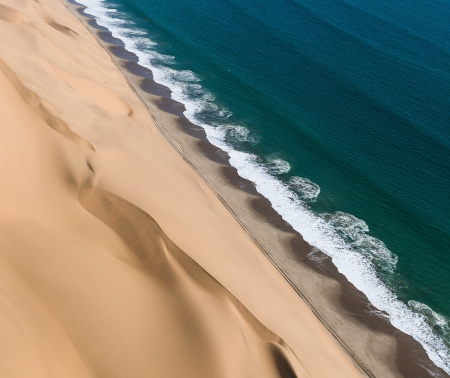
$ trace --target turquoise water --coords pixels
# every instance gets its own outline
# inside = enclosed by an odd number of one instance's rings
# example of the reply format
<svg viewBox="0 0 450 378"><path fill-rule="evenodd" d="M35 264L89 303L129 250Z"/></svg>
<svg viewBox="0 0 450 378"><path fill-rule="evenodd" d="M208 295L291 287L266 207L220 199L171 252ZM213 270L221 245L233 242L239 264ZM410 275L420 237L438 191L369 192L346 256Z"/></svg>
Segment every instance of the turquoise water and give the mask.
<svg viewBox="0 0 450 378"><path fill-rule="evenodd" d="M242 176L251 179L274 206L308 241L330 255L338 268L379 308L388 312L392 323L420 341L435 362L449 373L450 319L450 224L447 217L450 212L450 33L450 2L417 0L402 3L391 0L337 0L333 2L322 0L189 0L77 0L88 6L86 12L96 16L99 24L107 27L139 56L140 63L152 68L156 81L171 87L174 98L186 104L188 118L205 127L210 141L226 150Z"/></svg>

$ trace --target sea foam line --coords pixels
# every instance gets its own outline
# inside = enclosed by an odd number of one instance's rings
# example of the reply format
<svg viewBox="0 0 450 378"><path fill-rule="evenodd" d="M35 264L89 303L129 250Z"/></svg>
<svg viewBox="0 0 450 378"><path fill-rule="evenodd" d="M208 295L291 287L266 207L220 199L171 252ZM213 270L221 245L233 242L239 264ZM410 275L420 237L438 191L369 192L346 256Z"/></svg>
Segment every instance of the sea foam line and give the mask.
<svg viewBox="0 0 450 378"><path fill-rule="evenodd" d="M203 114L214 112L225 121L229 115L226 110L220 108L213 103L214 97L198 84L199 80L191 70L178 71L169 67L174 57L160 54L152 49L156 44L146 36L146 32L135 27L133 22L126 20L126 16L115 9L109 8L104 0L76 0L88 8L84 11L94 17L98 24L109 29L113 36L122 40L127 50L136 54L140 64L152 70L155 82L167 86L172 92L172 98L184 104L186 108L185 116L192 122L204 128L209 141L229 154L231 163L238 171L239 175L255 183L257 190L270 201L274 209L303 236L306 241L330 256L337 269L358 289L363 292L375 307L388 314L390 322L398 329L410 335L422 345L433 362L450 375L450 352L441 338L434 334L424 315L413 311L396 297L394 293L379 279L371 262L365 257L351 248L330 224L323 218L316 215L299 198L288 185L279 180L258 160L257 156L234 149L226 138L227 129L234 126L213 122L205 123Z"/></svg>

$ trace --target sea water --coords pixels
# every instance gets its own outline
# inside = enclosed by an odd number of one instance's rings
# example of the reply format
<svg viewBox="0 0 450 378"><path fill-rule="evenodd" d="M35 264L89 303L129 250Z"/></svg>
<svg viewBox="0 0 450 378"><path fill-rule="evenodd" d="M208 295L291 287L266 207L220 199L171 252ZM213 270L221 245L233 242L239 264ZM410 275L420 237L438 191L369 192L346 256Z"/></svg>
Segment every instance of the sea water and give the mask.
<svg viewBox="0 0 450 378"><path fill-rule="evenodd" d="M205 129L210 142L228 152L231 164L237 168L241 176L254 182L258 190L269 199L275 209L310 243L332 257L334 264L378 309L386 312L392 324L419 341L436 364L450 374L450 221L450 43L450 1L338 0L130 0L76 0L87 6L86 10L139 57L139 63L153 70L155 81L170 87L173 98L185 104L187 118Z"/></svg>

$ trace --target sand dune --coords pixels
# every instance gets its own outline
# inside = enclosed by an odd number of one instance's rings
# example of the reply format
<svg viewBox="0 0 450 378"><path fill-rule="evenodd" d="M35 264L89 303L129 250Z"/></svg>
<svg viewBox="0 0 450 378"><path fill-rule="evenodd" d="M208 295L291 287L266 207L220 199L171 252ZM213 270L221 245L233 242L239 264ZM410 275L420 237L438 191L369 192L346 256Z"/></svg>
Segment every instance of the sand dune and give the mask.
<svg viewBox="0 0 450 378"><path fill-rule="evenodd" d="M0 377L356 377L361 375L332 337L252 241L208 186L185 162L157 130L150 115L105 51L80 21L58 0L0 0L0 172L2 179L0 192Z"/></svg>
<svg viewBox="0 0 450 378"><path fill-rule="evenodd" d="M71 131L69 127L61 120L49 112L39 97L33 92L24 86L17 76L0 57L0 69L15 89L25 103L32 109L38 113L41 117L51 128L60 133L73 142L87 147L94 150L93 146L87 141Z"/></svg>
<svg viewBox="0 0 450 378"><path fill-rule="evenodd" d="M109 112L116 114L130 115L132 111L131 107L123 100L112 92L96 82L80 78L74 77L55 67L54 68L56 73L60 77L71 87L80 94L86 98L86 100ZM64 27L60 25L58 30L63 30Z"/></svg>

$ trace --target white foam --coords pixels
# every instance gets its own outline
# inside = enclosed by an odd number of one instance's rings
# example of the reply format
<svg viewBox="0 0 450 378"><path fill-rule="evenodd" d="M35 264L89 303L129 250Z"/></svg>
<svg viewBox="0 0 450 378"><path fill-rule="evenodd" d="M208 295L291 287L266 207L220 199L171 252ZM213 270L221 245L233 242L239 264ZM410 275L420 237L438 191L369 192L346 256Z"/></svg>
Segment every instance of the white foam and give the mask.
<svg viewBox="0 0 450 378"><path fill-rule="evenodd" d="M98 24L108 28L114 37L121 39L125 44L126 49L136 54L140 64L152 70L155 81L170 88L174 99L185 104L186 110L185 115L193 122L203 127L210 142L230 154L230 162L238 171L241 176L255 183L257 190L269 200L276 211L301 234L305 240L331 257L336 267L353 285L364 293L375 307L389 314L389 319L395 327L412 336L423 345L431 360L450 375L450 353L443 340L434 333L422 313L413 311L396 297L379 278L370 259L355 250L345 242L336 229L323 218L314 214L290 187L274 177L268 168L262 164L257 156L236 150L226 141L227 128L215 121L204 123L202 113L214 113L226 120L228 112L213 103L214 97L202 88L196 75L190 71L178 71L168 67L172 64L174 57L160 54L153 50L154 43L145 37L146 31L132 28L133 22L117 19L118 13L113 9L109 9L103 0L76 0L87 7L86 12L94 16ZM368 234L369 239L356 241L362 245L369 240L368 244L373 243Z"/></svg>
<svg viewBox="0 0 450 378"><path fill-rule="evenodd" d="M354 216L354 215L339 211L331 214L324 214L323 216L325 220L333 226L344 239L348 239L351 241L355 241L361 233L365 233L369 231L368 225L362 220Z"/></svg>
<svg viewBox="0 0 450 378"><path fill-rule="evenodd" d="M435 312L430 307L425 304L412 300L407 303L411 310L424 316L427 322L430 326L434 328L438 328L440 333L446 336L450 340L450 323L448 319L442 315Z"/></svg>
<svg viewBox="0 0 450 378"><path fill-rule="evenodd" d="M299 195L302 200L309 202L313 202L317 201L317 198L320 193L320 186L313 182L307 178L304 178L296 176L292 176L289 180L289 184L290 188L294 190Z"/></svg>
<svg viewBox="0 0 450 378"><path fill-rule="evenodd" d="M256 143L257 141L255 137L251 135L250 134L249 130L243 126L237 125L226 125L222 126L216 126L221 128L225 131L227 140L229 139L240 142L247 142ZM228 118L229 116L227 113L226 117Z"/></svg>
<svg viewBox="0 0 450 378"><path fill-rule="evenodd" d="M320 266L324 267L324 261L329 257L321 252L321 251L314 247L313 247L311 251L307 254L307 258L313 261L319 265Z"/></svg>
<svg viewBox="0 0 450 378"><path fill-rule="evenodd" d="M288 173L290 171L291 167L289 163L289 162L279 158L269 158L268 161L267 166L270 172L276 175Z"/></svg>
<svg viewBox="0 0 450 378"><path fill-rule="evenodd" d="M372 236L366 234L369 230L368 225L362 220L351 214L338 211L331 214L323 214L322 216L352 248L363 255L378 268L387 273L393 274L398 260L398 257L389 250L382 241Z"/></svg>

